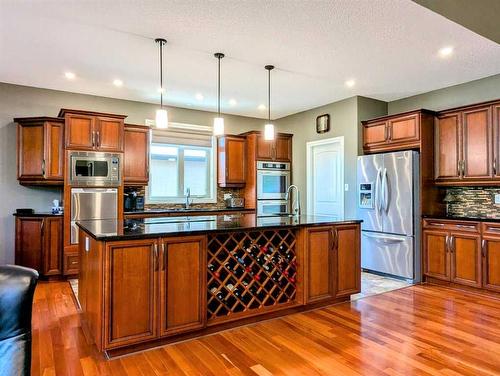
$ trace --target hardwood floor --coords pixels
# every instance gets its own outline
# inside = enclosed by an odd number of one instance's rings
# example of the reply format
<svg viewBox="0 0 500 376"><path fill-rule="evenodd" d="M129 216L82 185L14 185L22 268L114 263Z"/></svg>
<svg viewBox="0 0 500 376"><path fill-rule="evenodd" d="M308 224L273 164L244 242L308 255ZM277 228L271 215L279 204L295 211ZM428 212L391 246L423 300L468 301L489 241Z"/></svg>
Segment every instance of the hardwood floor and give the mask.
<svg viewBox="0 0 500 376"><path fill-rule="evenodd" d="M33 375L280 375L448 375L500 375L500 300L452 290L436 286L415 286L326 308L273 320L135 354L107 361L85 340L70 287L67 282L39 283L36 291L33 316Z"/></svg>

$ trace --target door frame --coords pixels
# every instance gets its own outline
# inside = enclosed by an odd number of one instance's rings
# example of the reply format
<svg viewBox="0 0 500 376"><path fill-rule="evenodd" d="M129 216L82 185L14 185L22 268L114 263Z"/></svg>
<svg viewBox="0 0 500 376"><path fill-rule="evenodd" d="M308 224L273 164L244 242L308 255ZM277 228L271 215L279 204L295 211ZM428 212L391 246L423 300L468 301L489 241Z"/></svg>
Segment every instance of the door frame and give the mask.
<svg viewBox="0 0 500 376"><path fill-rule="evenodd" d="M338 143L340 145L341 155L342 153L341 170L340 174L341 176L341 187L340 191L342 196L341 201L342 201L340 217L344 217L345 209L345 191L344 186L345 178L344 173L345 157L344 140L344 136L339 136L331 138L314 141L310 141L306 143L306 179L307 183L306 187L307 205L307 214L312 213L313 201L312 189L313 185L313 176L311 172L313 160L312 159L312 151L314 147L319 146Z"/></svg>

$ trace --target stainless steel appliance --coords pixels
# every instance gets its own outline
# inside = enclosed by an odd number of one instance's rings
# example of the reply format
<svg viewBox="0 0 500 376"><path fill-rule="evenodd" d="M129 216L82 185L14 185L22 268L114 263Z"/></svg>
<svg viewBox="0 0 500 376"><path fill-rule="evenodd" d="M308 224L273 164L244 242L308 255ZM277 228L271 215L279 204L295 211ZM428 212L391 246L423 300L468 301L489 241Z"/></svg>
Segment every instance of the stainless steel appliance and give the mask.
<svg viewBox="0 0 500 376"><path fill-rule="evenodd" d="M72 152L69 157L69 175L70 185L75 186L93 186L97 187L106 186L116 187L121 184L120 167L122 158L122 154L116 153L88 152Z"/></svg>
<svg viewBox="0 0 500 376"><path fill-rule="evenodd" d="M290 202L287 200L257 200L257 214L259 217L266 216L274 216L286 214L290 214Z"/></svg>
<svg viewBox="0 0 500 376"><path fill-rule="evenodd" d="M419 204L419 153L412 151L404 151L391 153L362 156L358 157L357 166L357 182L358 186L357 197L358 217L363 220L362 227L362 251L361 264L362 268L396 276L418 282L420 277L420 237L418 221L420 217Z"/></svg>
<svg viewBox="0 0 500 376"><path fill-rule="evenodd" d="M257 163L257 200L284 200L286 195L287 190L290 184L290 163L271 162L259 161Z"/></svg>
<svg viewBox="0 0 500 376"><path fill-rule="evenodd" d="M225 203L227 208L244 208L245 204L244 198L236 197L233 197L225 199Z"/></svg>
<svg viewBox="0 0 500 376"><path fill-rule="evenodd" d="M71 188L71 244L78 244L78 228L76 225L76 221L84 220L107 219L117 219L118 197L118 190L115 188Z"/></svg>

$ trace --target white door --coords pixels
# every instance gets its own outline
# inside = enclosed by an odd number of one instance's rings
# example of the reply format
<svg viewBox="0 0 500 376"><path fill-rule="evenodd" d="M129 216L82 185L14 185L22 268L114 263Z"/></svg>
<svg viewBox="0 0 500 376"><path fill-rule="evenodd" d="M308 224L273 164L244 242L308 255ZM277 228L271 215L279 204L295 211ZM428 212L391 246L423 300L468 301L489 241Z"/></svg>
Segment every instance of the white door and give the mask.
<svg viewBox="0 0 500 376"><path fill-rule="evenodd" d="M326 215L334 217L337 219L342 219L344 215L344 140L342 136L330 139L311 142L307 142L307 213L313 215Z"/></svg>

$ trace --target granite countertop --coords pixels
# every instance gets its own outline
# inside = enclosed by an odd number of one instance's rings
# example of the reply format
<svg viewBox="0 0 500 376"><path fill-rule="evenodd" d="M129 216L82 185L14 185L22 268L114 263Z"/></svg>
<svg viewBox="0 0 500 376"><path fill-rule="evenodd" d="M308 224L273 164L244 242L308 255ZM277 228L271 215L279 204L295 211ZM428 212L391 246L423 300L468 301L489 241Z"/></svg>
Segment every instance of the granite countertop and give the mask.
<svg viewBox="0 0 500 376"><path fill-rule="evenodd" d="M469 216L469 217L458 216L446 215L422 215L423 218L437 219L448 220L465 221L486 222L500 222L500 218L482 217L483 216L473 217Z"/></svg>
<svg viewBox="0 0 500 376"><path fill-rule="evenodd" d="M162 217L139 219L127 219L123 221L113 220L102 220L80 221L76 224L97 240L109 241L183 235L202 234L213 232L223 232L239 230L249 230L269 228L285 228L310 226L330 224L338 224L361 223L361 220L353 219L340 220L326 216L308 216L304 215L299 217L278 216L268 217L258 217L252 213L237 213L239 214L196 216Z"/></svg>
<svg viewBox="0 0 500 376"><path fill-rule="evenodd" d="M203 208L193 207L189 209L180 208L176 209L150 209L131 211L125 211L123 215L133 215L154 214L154 215L161 214L177 214L182 213L203 212L212 213L234 211L234 212L251 211L256 211L252 209L240 208Z"/></svg>
<svg viewBox="0 0 500 376"><path fill-rule="evenodd" d="M29 213L25 214L19 213L13 213L13 216L18 217L61 217L65 214L62 213L54 214L50 212L37 212L33 213Z"/></svg>

